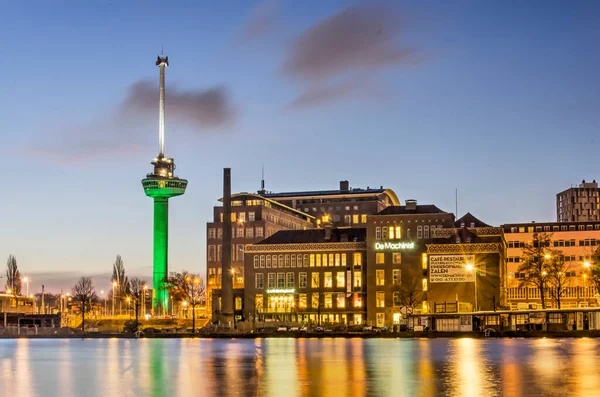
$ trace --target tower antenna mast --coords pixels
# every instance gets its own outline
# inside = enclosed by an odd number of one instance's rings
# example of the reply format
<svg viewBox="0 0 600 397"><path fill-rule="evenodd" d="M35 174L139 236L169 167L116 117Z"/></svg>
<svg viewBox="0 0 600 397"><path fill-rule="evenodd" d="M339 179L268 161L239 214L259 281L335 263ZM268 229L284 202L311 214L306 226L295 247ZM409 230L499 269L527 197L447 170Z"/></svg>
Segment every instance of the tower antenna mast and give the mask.
<svg viewBox="0 0 600 397"><path fill-rule="evenodd" d="M164 157L164 148L165 126L165 68L169 65L168 58L162 55L162 48L161 50L161 55L157 58L156 64L160 69L160 84L159 93L160 97L159 104L159 157Z"/></svg>

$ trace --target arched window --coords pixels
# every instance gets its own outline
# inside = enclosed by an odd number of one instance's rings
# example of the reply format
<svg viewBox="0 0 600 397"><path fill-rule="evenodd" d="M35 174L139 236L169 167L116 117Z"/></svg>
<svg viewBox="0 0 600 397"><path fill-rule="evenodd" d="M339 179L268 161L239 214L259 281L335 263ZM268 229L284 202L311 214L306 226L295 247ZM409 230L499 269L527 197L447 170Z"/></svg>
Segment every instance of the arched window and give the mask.
<svg viewBox="0 0 600 397"><path fill-rule="evenodd" d="M254 257L254 268L258 268L259 266L259 257L260 256L256 255Z"/></svg>
<svg viewBox="0 0 600 397"><path fill-rule="evenodd" d="M382 237L383 239L387 239L388 237L388 229L387 227L383 227L382 230Z"/></svg>
<svg viewBox="0 0 600 397"><path fill-rule="evenodd" d="M396 238L397 239L401 239L402 235L401 231L401 227L400 226L396 226L395 234Z"/></svg>
<svg viewBox="0 0 600 397"><path fill-rule="evenodd" d="M304 254L303 261L303 267L308 267L309 265L309 256L308 254Z"/></svg>
<svg viewBox="0 0 600 397"><path fill-rule="evenodd" d="M428 225L424 226L424 238L428 239L429 237L429 230L430 230Z"/></svg>
<svg viewBox="0 0 600 397"><path fill-rule="evenodd" d="M279 255L278 262L279 262L278 266L281 268L282 267L284 267L284 259L283 255Z"/></svg>
<svg viewBox="0 0 600 397"><path fill-rule="evenodd" d="M417 238L423 238L423 227L419 225L417 228Z"/></svg>

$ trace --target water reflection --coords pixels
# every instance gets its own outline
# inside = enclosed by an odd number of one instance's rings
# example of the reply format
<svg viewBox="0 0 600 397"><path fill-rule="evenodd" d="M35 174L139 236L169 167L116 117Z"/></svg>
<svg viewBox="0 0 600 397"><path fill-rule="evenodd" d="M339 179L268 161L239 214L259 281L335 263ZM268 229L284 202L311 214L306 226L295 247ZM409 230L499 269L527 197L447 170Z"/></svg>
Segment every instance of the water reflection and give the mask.
<svg viewBox="0 0 600 397"><path fill-rule="evenodd" d="M457 396L530 396L549 395L582 396L595 395L600 388L600 380L596 365L600 357L598 339L514 339L492 340L466 339L309 339L275 338L277 339L232 340L187 339L183 340L0 340L0 380L2 395L32 397L44 395L65 397L134 396L290 396L414 396L427 397L440 395Z"/></svg>

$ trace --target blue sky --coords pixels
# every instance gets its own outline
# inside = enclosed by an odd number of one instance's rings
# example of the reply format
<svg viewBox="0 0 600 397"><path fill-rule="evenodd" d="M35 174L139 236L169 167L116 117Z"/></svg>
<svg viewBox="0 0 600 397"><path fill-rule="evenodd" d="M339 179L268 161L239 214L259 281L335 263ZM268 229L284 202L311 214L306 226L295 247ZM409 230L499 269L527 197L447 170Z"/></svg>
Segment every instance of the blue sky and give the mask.
<svg viewBox="0 0 600 397"><path fill-rule="evenodd" d="M115 256L121 253L130 272L151 275L152 201L144 196L140 183L157 151L158 98L143 93L157 89L158 70L153 63L162 46L168 56L166 154L176 159L178 175L190 180L187 194L170 201L170 260L172 269L205 272L205 226L222 191L222 167L232 167L233 191L253 191L259 188L261 164L265 164L267 189L277 191L336 188L339 180L348 179L353 187L384 186L393 188L402 200L410 198L454 211L454 190L459 189L459 214L469 211L491 224L555 220L555 194L582 179L600 178L598 154L600 62L600 2L518 1L389 2L309 1L281 1L253 2L111 2L8 2L2 5L2 55L3 94L0 98L4 165L0 170L4 185L0 209L0 258L15 254L23 273L61 272L94 274L109 273ZM376 30L374 40L357 49L361 29ZM139 80L146 91L132 89Z"/></svg>

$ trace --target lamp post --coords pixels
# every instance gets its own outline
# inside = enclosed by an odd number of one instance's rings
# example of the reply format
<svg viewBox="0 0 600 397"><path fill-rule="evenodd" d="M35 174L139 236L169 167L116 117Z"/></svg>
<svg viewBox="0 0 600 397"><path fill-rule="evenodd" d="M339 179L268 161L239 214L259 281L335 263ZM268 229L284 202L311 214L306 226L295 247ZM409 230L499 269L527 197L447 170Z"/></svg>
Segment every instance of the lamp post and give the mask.
<svg viewBox="0 0 600 397"><path fill-rule="evenodd" d="M478 305L477 276L477 272L476 267L472 264L466 264L466 270L470 272L472 271L474 275L474 294L475 310L473 311L478 311Z"/></svg>

